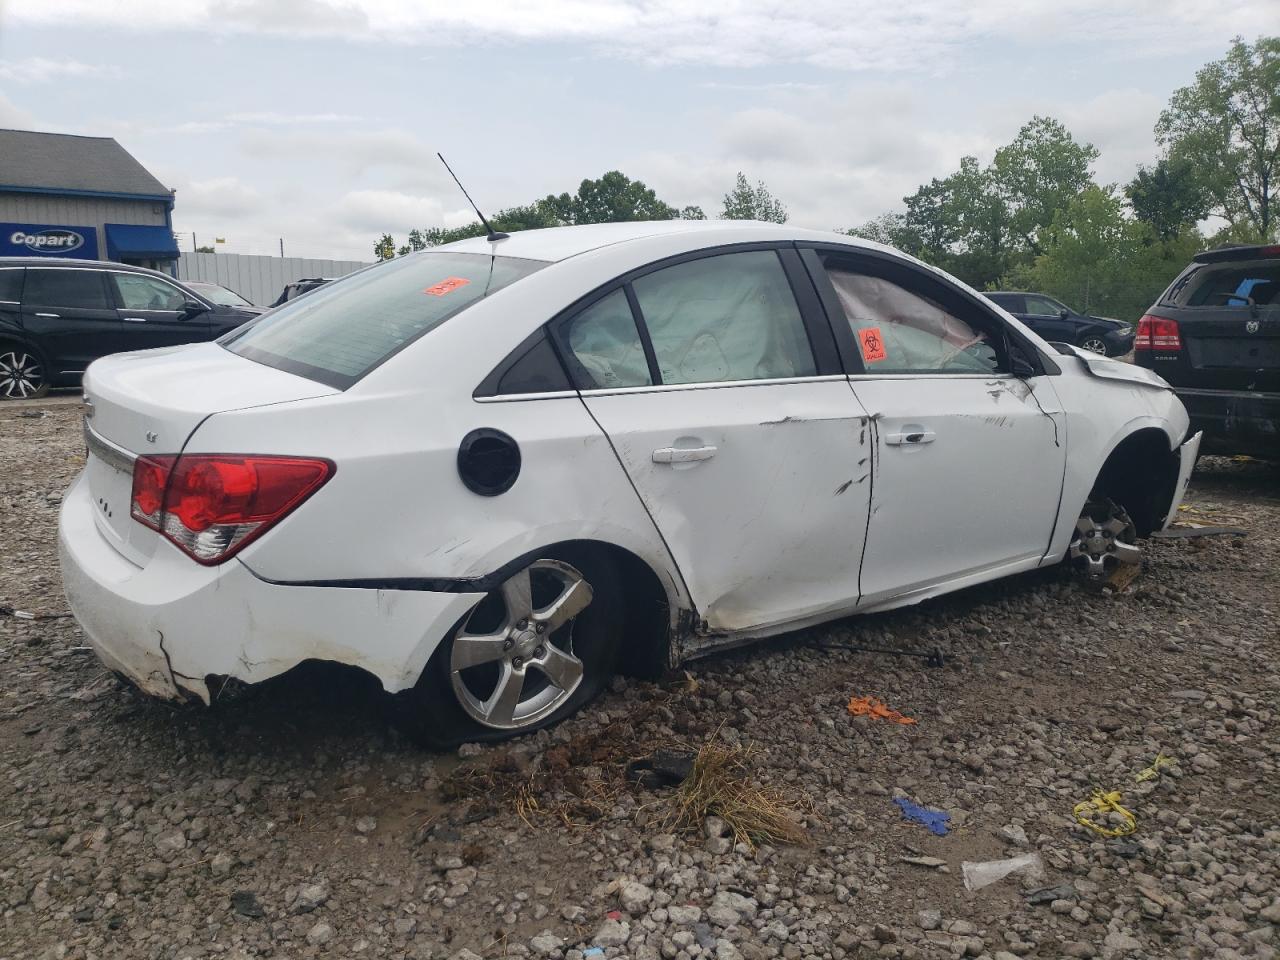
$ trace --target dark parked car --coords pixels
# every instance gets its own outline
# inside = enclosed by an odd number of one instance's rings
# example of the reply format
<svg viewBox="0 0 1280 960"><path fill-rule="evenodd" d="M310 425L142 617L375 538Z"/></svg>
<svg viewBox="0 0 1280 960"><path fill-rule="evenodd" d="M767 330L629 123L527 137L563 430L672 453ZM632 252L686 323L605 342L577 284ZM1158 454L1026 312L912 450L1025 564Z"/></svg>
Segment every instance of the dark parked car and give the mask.
<svg viewBox="0 0 1280 960"><path fill-rule="evenodd" d="M286 284L276 301L272 303L270 307L276 307L281 305L332 281L333 278L306 278L295 281Z"/></svg>
<svg viewBox="0 0 1280 960"><path fill-rule="evenodd" d="M0 400L40 397L52 386L75 386L92 360L114 353L211 340L261 314L262 308L221 306L165 274L129 265L86 260L35 258L0 258Z"/></svg>
<svg viewBox="0 0 1280 960"><path fill-rule="evenodd" d="M1038 335L1049 341L1072 344L1106 356L1122 356L1132 350L1135 333L1133 325L1117 320L1080 314L1053 298L1041 293L996 291L984 295L1024 323Z"/></svg>
<svg viewBox="0 0 1280 960"><path fill-rule="evenodd" d="M1226 247L1198 254L1139 322L1136 345L1136 363L1156 371L1171 384L1191 415L1191 431L1204 430L1203 451L1280 458L1280 245Z"/></svg>

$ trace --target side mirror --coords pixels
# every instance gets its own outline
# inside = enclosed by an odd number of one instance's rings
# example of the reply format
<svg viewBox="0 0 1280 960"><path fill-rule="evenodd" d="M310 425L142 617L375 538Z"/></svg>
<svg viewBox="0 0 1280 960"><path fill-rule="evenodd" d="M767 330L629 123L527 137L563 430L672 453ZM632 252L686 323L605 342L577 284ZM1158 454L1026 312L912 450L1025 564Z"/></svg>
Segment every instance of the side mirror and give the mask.
<svg viewBox="0 0 1280 960"><path fill-rule="evenodd" d="M184 301L183 310L188 318L193 317L204 312L208 309L205 305L193 299L188 299Z"/></svg>
<svg viewBox="0 0 1280 960"><path fill-rule="evenodd" d="M1070 318L1070 311L1066 309L1059 310L1059 318L1064 320Z"/></svg>

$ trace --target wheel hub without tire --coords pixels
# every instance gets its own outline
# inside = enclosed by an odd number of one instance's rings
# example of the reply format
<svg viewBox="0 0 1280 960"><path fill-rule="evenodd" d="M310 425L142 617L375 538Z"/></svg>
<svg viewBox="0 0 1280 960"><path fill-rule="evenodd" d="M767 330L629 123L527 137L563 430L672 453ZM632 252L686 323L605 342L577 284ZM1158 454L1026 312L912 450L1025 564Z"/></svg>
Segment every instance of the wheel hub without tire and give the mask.
<svg viewBox="0 0 1280 960"><path fill-rule="evenodd" d="M566 563L540 559L512 576L474 610L453 641L450 662L451 686L460 706L474 721L493 729L516 730L538 723L568 701L583 679L584 664L573 652L573 620L591 603L592 589L580 572Z"/></svg>
<svg viewBox="0 0 1280 960"><path fill-rule="evenodd" d="M1069 549L1069 558L1083 567L1091 578L1102 578L1118 565L1141 564L1141 551L1135 542L1137 538L1136 527L1126 513L1113 503L1108 502L1104 505L1090 505L1076 523L1076 534Z"/></svg>

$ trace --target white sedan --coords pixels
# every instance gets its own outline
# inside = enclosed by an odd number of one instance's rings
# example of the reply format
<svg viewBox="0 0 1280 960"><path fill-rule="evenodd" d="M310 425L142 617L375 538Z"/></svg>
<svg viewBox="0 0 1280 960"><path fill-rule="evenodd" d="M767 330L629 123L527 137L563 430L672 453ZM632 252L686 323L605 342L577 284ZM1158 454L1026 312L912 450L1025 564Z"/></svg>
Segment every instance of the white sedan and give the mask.
<svg viewBox="0 0 1280 960"><path fill-rule="evenodd" d="M92 364L84 380L88 463L62 505L59 551L69 603L103 662L154 696L204 700L228 678L258 683L308 660L334 661L368 670L398 699L408 731L435 746L520 734L561 720L599 692L617 670L653 673L710 650L860 612L885 610L1071 557L1095 575L1138 559L1137 539L1166 524L1179 503L1198 448L1183 407L1162 379L1143 369L1046 343L970 288L893 250L849 237L748 222L647 222L529 231L496 241L473 239L397 259L341 279L212 343L113 356Z"/></svg>

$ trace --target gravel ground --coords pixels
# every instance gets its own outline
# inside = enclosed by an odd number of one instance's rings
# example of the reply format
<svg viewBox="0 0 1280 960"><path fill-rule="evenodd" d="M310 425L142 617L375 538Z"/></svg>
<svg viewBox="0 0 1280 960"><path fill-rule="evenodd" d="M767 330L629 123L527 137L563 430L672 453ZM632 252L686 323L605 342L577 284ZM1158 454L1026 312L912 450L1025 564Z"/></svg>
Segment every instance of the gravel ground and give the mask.
<svg viewBox="0 0 1280 960"><path fill-rule="evenodd" d="M208 711L150 702L102 672L64 608L53 545L59 496L80 465L79 412L71 403L0 407L0 604L57 618L0 620L0 958L632 956L636 958L749 957L1275 957L1280 916L1280 739L1277 735L1280 580L1280 469L1250 462L1203 460L1182 519L1242 526L1249 536L1153 541L1145 573L1116 596L1083 587L1063 570L1042 571L896 613L842 622L702 663L663 686L624 681L580 718L506 748L462 748L460 757L422 754L387 726L382 698L361 675L322 665L222 698ZM691 831L671 827L672 791L623 784L618 759L660 748L695 748L709 741L746 748L751 777L797 805L807 844L736 846L714 817ZM1075 823L1071 809L1096 787L1119 791L1138 823L1132 836L1108 840ZM961 864L1036 853L1043 875L1022 871L974 892L964 888ZM830 649L850 642L894 648L942 648L949 656L942 669L911 659ZM849 714L853 696L875 696L919 722L915 726ZM944 837L902 816L896 797L951 814ZM1148 782L1134 780L1161 753L1177 761Z"/></svg>

